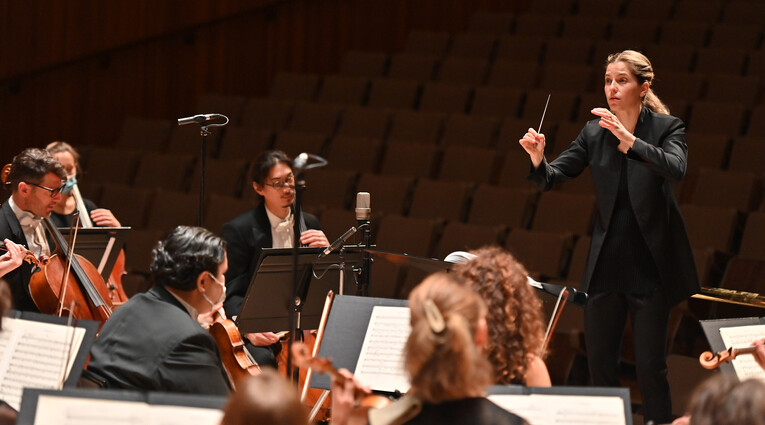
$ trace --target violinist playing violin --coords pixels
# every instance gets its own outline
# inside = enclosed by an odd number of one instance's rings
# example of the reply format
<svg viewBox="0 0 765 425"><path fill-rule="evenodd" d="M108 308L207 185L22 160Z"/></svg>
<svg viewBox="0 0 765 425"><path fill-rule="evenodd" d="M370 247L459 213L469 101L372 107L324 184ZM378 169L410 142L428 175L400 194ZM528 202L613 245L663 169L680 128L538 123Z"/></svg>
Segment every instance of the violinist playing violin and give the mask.
<svg viewBox="0 0 765 425"><path fill-rule="evenodd" d="M221 355L215 340L207 330L213 314L221 308L226 295L225 276L227 261L224 241L209 231L198 227L178 226L163 240L157 243L152 253L151 278L154 285L150 290L132 297L106 320L92 349L88 372L105 381L108 388L218 395L229 395L230 385L221 362Z"/></svg>
<svg viewBox="0 0 765 425"><path fill-rule="evenodd" d="M43 149L28 148L14 157L8 174L4 168L2 179L4 186L13 191L10 197L0 208L0 239L7 239L26 248L37 257L50 254L52 244L49 240L42 220L50 215L56 205L61 199L61 194L66 176L66 171L56 159ZM28 264L23 264L4 276L10 286L15 308L22 311L40 311L31 298L29 287L33 267Z"/></svg>
<svg viewBox="0 0 765 425"><path fill-rule="evenodd" d="M9 272L14 270L23 263L27 250L22 246L13 242L5 238L3 250L6 251L4 254L0 255L0 279Z"/></svg>
<svg viewBox="0 0 765 425"><path fill-rule="evenodd" d="M293 230L294 223L293 204L295 193L295 179L292 168L292 161L284 152L277 150L265 151L256 159L252 169L252 187L263 202L253 209L232 219L223 226L221 234L226 241L230 267L227 273L228 296L224 306L229 316L236 316L240 310L263 248L293 248ZM276 367L276 355L281 347L278 336L271 332L246 334L248 349L259 365ZM302 217L300 241L304 246L321 247L330 245L327 238L320 228L318 219L311 214L303 213Z"/></svg>
<svg viewBox="0 0 765 425"><path fill-rule="evenodd" d="M66 182L61 194L61 201L55 205L54 209L51 215L51 219L57 227L71 227L73 214L78 210L75 197L73 195L74 186L78 183L77 177L81 175L80 156L78 152L68 143L61 141L54 141L46 146L46 150L59 161L66 171ZM107 209L97 207L95 203L88 199L83 199L83 201L88 213L88 218L92 221L93 225L101 227L121 227L120 223L111 211Z"/></svg>

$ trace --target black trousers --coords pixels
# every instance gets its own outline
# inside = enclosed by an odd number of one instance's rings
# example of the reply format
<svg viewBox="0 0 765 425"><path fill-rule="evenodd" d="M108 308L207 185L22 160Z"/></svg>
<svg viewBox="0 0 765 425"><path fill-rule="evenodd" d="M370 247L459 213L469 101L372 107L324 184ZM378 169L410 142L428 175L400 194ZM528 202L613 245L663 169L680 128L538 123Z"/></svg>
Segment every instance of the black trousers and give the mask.
<svg viewBox="0 0 765 425"><path fill-rule="evenodd" d="M610 292L591 294L585 312L585 338L590 371L594 386L620 387L619 374L619 366L622 338L628 313L633 327L637 378L643 402L644 418L647 423L650 419L658 424L670 423L673 419L669 386L667 379L666 348L669 315L671 307L660 290L655 290L651 295L634 295Z"/></svg>

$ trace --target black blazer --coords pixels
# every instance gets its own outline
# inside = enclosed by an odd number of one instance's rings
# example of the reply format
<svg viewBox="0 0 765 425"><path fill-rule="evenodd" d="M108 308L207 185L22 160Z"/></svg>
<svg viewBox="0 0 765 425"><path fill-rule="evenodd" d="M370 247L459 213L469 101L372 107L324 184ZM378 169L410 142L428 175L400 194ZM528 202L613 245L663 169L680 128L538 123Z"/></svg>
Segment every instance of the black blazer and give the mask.
<svg viewBox="0 0 765 425"><path fill-rule="evenodd" d="M639 117L634 134L637 139L628 154L628 190L635 217L659 271L661 280L660 286L673 305L700 291L692 250L674 194L673 185L684 177L687 160L687 146L685 142L685 124L679 119L670 115L655 113L644 107ZM597 119L588 122L579 135L566 150L550 163L544 160L540 166L529 175L528 179L536 183L541 190L548 190L557 184L578 176L586 167L590 167L597 199L597 209L591 244L582 283L582 290L587 291L609 226L619 186L620 164L623 154L617 150L618 140L611 132L599 126Z"/></svg>
<svg viewBox="0 0 765 425"><path fill-rule="evenodd" d="M162 287L154 286L147 292L134 296L125 304L117 309L104 324L95 343L92 348L88 371L104 379L110 388L217 395L227 396L231 389L222 366L218 348L212 335L197 323L175 297Z"/></svg>
<svg viewBox="0 0 765 425"><path fill-rule="evenodd" d="M228 317L238 315L259 259L263 248L269 248L273 246L273 242L270 222L266 213L265 204L262 203L255 208L234 218L223 226L221 235L227 244L228 269L226 276L227 295L224 308ZM321 230L318 219L313 215L304 212L302 216L308 229Z"/></svg>
<svg viewBox="0 0 765 425"><path fill-rule="evenodd" d="M15 309L23 311L31 311L38 312L39 310L34 303L29 292L29 284L32 272L32 265L25 262L18 267L1 278L8 282L11 289ZM0 208L0 241L7 239L28 248L28 243L18 220L7 200Z"/></svg>

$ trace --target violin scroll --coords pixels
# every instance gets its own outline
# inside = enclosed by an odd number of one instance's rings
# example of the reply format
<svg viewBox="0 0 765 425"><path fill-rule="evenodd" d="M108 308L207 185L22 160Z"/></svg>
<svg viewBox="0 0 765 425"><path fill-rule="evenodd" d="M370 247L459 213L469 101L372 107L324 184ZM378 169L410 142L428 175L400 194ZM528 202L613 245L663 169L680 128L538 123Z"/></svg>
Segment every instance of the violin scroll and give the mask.
<svg viewBox="0 0 765 425"><path fill-rule="evenodd" d="M723 363L729 362L735 359L739 354L752 354L755 352L756 346L751 347L737 348L731 347L716 354L710 351L706 351L701 354L699 358L699 362L703 368L712 370L718 368Z"/></svg>

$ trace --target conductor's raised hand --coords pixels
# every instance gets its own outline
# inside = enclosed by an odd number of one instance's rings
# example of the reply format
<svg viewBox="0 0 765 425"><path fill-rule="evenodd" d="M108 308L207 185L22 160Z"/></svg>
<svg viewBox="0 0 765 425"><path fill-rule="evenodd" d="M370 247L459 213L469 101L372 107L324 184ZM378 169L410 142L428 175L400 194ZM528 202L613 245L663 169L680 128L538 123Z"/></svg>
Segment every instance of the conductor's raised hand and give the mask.
<svg viewBox="0 0 765 425"><path fill-rule="evenodd" d="M538 133L530 127L527 132L519 141L520 144L529 155L535 169L540 166L544 156L545 138L544 134Z"/></svg>
<svg viewBox="0 0 765 425"><path fill-rule="evenodd" d="M301 233L300 241L302 245L307 245L310 247L323 247L331 245L323 231L318 230L310 229L312 230L307 230Z"/></svg>
<svg viewBox="0 0 765 425"><path fill-rule="evenodd" d="M615 114L614 114L609 110L605 108L592 108L591 113L600 117L599 125L608 130L618 138L620 142L617 148L621 152L626 154L629 149L633 146L636 137L626 129Z"/></svg>

